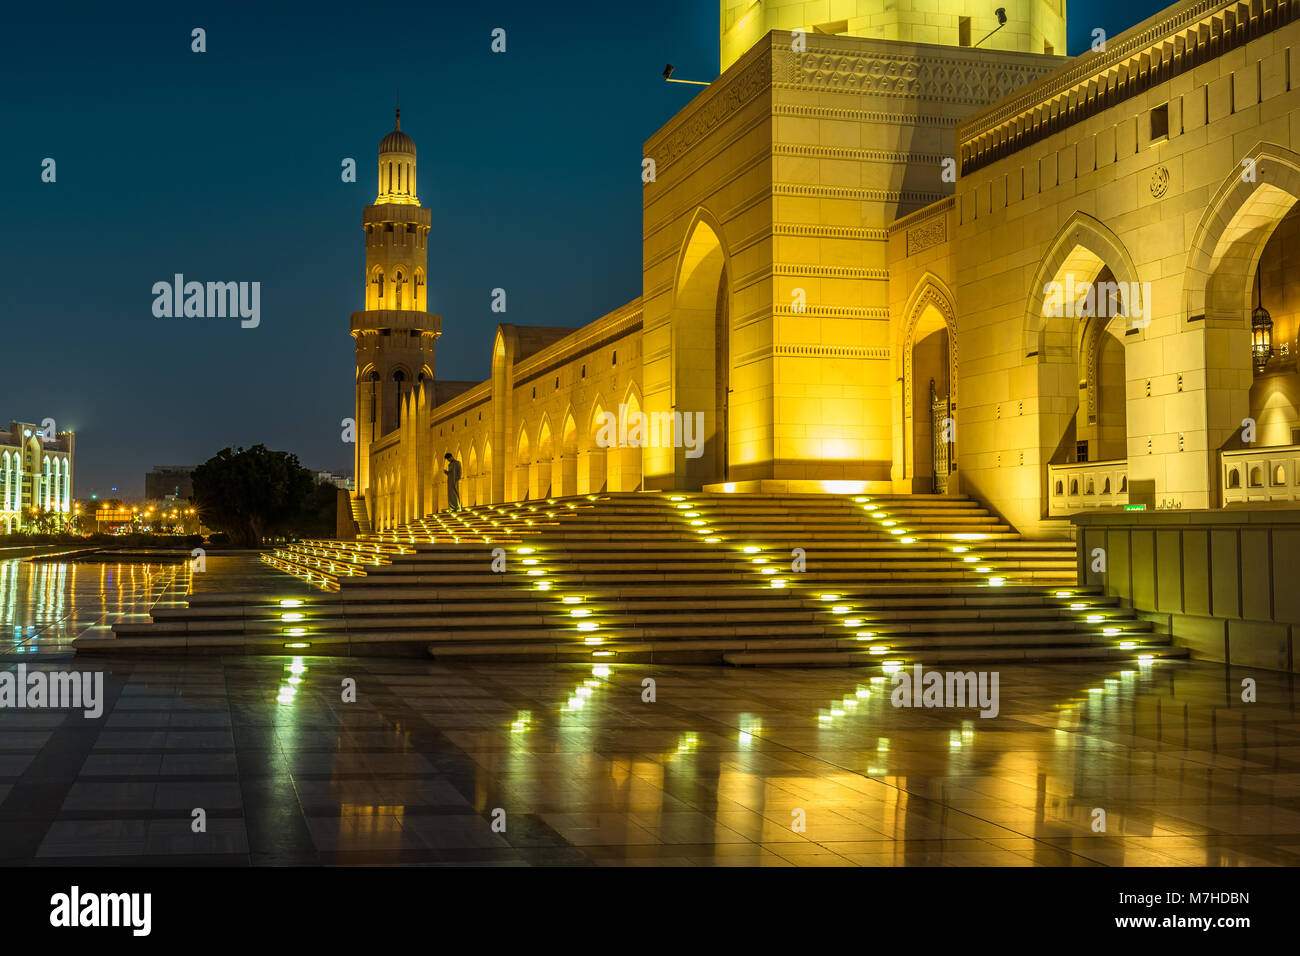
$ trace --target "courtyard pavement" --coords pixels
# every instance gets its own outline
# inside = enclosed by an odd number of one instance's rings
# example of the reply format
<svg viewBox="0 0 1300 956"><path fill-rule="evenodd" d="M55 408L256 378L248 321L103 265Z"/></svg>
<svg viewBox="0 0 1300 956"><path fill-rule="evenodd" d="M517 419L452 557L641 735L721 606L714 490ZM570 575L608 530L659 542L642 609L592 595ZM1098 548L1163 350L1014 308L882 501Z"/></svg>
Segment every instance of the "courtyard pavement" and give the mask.
<svg viewBox="0 0 1300 956"><path fill-rule="evenodd" d="M1202 663L999 665L998 716L982 719L977 709L893 707L888 680L877 668L793 670L603 664L442 665L418 659L233 656L229 657L71 656L68 639L184 597L184 569L0 563L0 609L7 635L2 667L104 672L103 716L88 719L79 711L0 708L0 864L828 865L1163 866L1300 864L1300 730L1292 675ZM1257 702L1242 702L1242 679L1255 679Z"/></svg>

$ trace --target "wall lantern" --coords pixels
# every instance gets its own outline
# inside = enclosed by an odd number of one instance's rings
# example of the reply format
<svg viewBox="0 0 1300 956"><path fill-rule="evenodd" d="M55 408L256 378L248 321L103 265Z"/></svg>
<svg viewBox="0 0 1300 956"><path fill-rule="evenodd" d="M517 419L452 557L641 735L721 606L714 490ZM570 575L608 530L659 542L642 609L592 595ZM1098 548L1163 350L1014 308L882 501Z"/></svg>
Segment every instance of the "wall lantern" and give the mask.
<svg viewBox="0 0 1300 956"><path fill-rule="evenodd" d="M1269 311L1262 306L1262 290L1257 290L1257 305L1252 312L1252 352L1254 365L1256 373L1263 371L1273 354L1272 343L1272 332L1273 324ZM1257 274L1257 289L1259 284L1258 272Z"/></svg>

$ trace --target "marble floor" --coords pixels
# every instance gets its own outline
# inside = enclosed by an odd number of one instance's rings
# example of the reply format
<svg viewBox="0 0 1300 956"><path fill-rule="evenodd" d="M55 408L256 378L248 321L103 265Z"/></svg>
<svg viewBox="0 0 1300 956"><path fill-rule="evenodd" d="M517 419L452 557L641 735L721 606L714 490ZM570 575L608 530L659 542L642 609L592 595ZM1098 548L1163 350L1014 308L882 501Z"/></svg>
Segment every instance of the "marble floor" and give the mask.
<svg viewBox="0 0 1300 956"><path fill-rule="evenodd" d="M318 864L882 866L1223 866L1300 864L1300 732L1295 681L1289 675L1192 662L999 666L999 714L984 719L975 708L896 708L881 669L763 670L618 664L445 666L419 660L266 657L188 658L72 657L65 642L78 633L176 596L181 569L135 569L108 582L99 568L76 570L77 584L0 563L0 608L8 634L0 670L103 671L105 703L99 719L68 711L0 708L0 864ZM1257 702L1242 703L1241 682L1255 679Z"/></svg>

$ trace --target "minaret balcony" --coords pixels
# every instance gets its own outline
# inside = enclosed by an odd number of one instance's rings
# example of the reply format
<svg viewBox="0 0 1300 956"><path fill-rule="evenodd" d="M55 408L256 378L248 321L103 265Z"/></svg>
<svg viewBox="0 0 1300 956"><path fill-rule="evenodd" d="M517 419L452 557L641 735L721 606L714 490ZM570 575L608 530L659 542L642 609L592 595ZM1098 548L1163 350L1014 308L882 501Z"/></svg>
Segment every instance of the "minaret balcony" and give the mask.
<svg viewBox="0 0 1300 956"><path fill-rule="evenodd" d="M363 332L377 332L382 329L397 331L415 331L428 332L440 337L442 329L441 315L422 311L410 310L383 310L355 311L351 316L350 331L354 337Z"/></svg>

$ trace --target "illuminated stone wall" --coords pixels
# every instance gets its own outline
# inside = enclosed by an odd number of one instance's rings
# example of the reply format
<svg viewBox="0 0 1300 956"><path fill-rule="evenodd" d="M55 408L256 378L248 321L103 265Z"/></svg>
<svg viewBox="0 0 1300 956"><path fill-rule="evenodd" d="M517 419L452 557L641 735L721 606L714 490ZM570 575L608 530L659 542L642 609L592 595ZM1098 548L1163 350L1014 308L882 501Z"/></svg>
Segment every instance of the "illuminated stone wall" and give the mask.
<svg viewBox="0 0 1300 956"><path fill-rule="evenodd" d="M1120 282L1137 283L1131 307L1110 329L1123 343L1130 499L1185 510L1219 505L1218 453L1240 439L1241 423L1253 410L1250 323L1256 263L1300 192L1300 26L1294 7L1269 0L1255 8L1201 1L1177 5L963 123L957 132L962 168L945 248L908 252L906 228L891 234L891 274L901 285L890 298L905 304L921 293L928 261L952 294L957 317L958 413L957 441L961 490L985 499L1023 530L1046 532L1046 465L1060 455L1080 407L1081 346L1087 316L1049 316L1046 291L1051 283L1089 283L1105 268ZM1290 298L1277 296L1280 337L1294 338ZM1265 281L1276 286L1279 269L1265 258ZM1291 227L1286 226L1277 249L1284 260ZM1276 427L1267 440L1288 440L1287 428Z"/></svg>
<svg viewBox="0 0 1300 956"><path fill-rule="evenodd" d="M999 5L978 0L895 0L885 5L876 0L721 0L721 69L725 71L770 30L803 30L812 37L834 35L965 47L978 43L985 49L1037 53L1065 51L1066 20L1065 0L1009 0ZM1008 20L999 30L995 12L998 5L1006 9Z"/></svg>

